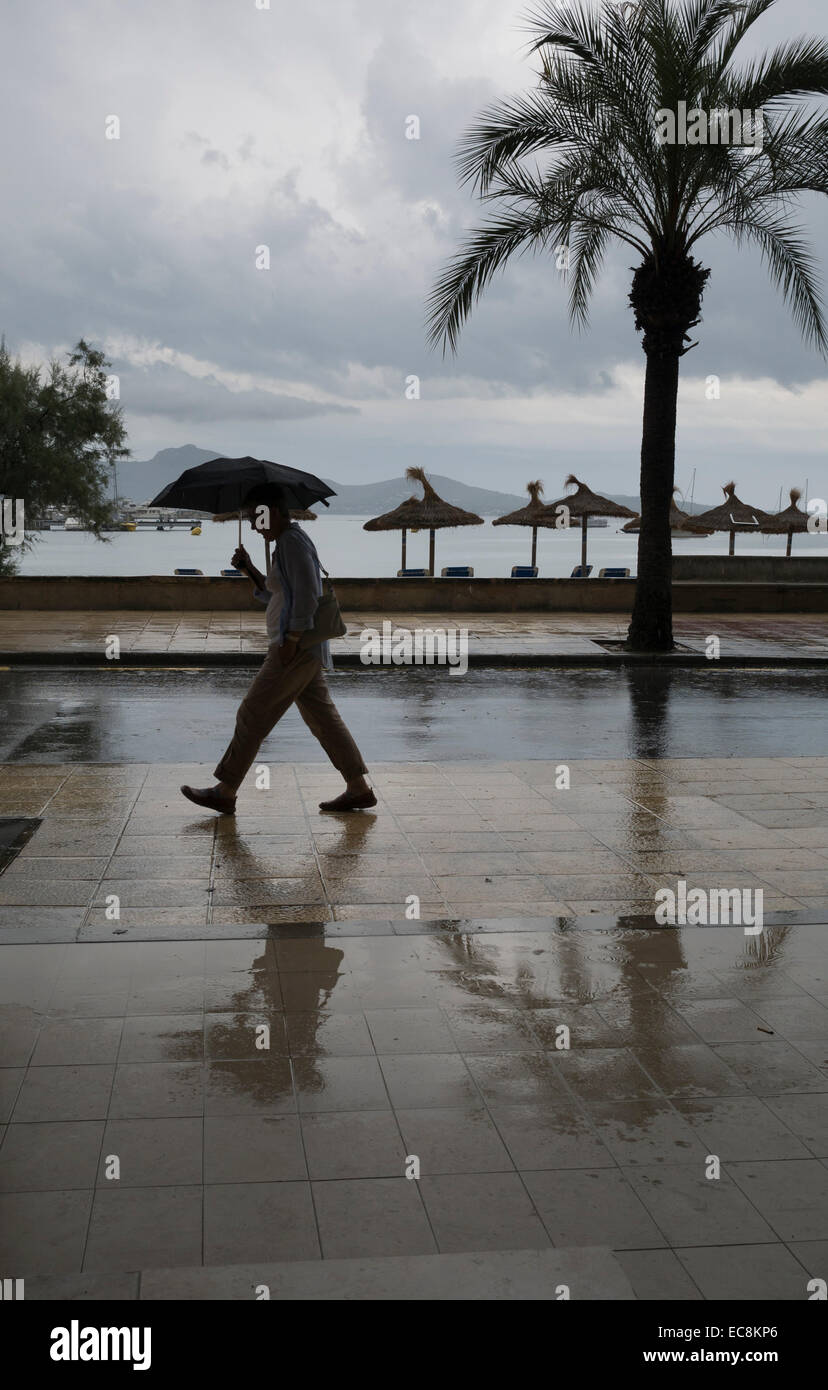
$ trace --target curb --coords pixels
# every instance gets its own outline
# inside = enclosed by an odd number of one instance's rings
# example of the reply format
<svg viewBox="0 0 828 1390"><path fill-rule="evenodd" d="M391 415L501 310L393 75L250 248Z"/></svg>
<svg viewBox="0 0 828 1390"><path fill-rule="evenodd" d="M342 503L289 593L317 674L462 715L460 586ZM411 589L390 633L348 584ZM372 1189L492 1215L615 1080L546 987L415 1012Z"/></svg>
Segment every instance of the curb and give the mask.
<svg viewBox="0 0 828 1390"><path fill-rule="evenodd" d="M828 668L828 656L794 655L723 655L711 662L703 653L677 652L664 654L602 651L594 653L468 652L468 668L583 668L654 667L749 669ZM98 651L65 651L0 652L0 667L19 669L47 667L104 670L122 669L231 668L255 669L265 653L160 651L126 652L116 661L102 660ZM355 651L332 655L335 669L389 672L416 669L435 669L434 663L419 663L415 666L365 665Z"/></svg>

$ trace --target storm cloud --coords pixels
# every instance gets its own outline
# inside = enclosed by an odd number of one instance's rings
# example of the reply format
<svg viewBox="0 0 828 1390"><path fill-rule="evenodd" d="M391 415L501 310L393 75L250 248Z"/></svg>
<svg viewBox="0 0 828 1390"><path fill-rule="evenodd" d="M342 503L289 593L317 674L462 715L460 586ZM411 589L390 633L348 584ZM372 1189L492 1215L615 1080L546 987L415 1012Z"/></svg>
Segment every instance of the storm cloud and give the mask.
<svg viewBox="0 0 828 1390"><path fill-rule="evenodd" d="M491 99L533 85L519 1L363 0L357 5L210 0L76 1L71 7L33 0L6 17L3 109L6 149L0 252L4 281L2 330L11 349L35 358L64 350L81 336L105 346L113 361L135 456L205 437L230 454L262 452L352 483L396 475L412 461L484 486L519 488L528 476L544 476L553 495L569 468L587 468L594 487L632 493L637 487L643 357L628 305L630 251L611 255L595 296L589 332L573 332L567 322L565 288L552 258L524 257L499 275L463 333L458 357L448 360L425 346L425 302L434 277L481 209L457 181L452 156L462 131ZM684 361L677 465L682 480L697 467L696 495L717 501L717 487L732 470L759 505L775 502L779 485L820 479L828 391L825 362L804 344L756 254L713 240L701 252L712 270L697 347ZM755 29L754 51L795 33L824 30L824 7L813 0L783 0ZM798 217L820 254L828 244L828 209L812 200ZM707 400L703 382L711 373L721 377L721 399ZM419 377L419 400L405 396L410 377ZM412 115L419 121L419 139L406 139Z"/></svg>

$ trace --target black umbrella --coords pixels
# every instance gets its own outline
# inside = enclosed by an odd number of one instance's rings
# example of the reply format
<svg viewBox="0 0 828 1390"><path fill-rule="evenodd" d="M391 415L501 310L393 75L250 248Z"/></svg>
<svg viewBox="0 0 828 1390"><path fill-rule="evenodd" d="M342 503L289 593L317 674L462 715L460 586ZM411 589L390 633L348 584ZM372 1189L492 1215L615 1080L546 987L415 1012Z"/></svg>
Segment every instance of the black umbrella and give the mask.
<svg viewBox="0 0 828 1390"><path fill-rule="evenodd" d="M149 505L176 507L212 513L241 512L247 496L253 488L265 483L279 485L289 509L303 509L318 501L327 506L327 497L335 495L334 490L313 474L279 464L246 456L239 458L217 458L187 470L176 480L165 487Z"/></svg>

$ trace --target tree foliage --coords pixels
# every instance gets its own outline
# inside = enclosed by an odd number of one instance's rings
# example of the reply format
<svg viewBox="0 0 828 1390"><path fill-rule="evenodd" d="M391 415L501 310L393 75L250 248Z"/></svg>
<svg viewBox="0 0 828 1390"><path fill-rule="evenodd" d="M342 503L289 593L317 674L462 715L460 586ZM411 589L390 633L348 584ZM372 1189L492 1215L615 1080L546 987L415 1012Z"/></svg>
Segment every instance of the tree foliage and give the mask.
<svg viewBox="0 0 828 1390"><path fill-rule="evenodd" d="M762 57L740 65L735 54L744 36L776 0L638 0L594 6L583 0L542 3L529 20L531 48L540 62L536 89L490 106L463 138L458 160L460 178L497 211L472 232L437 280L430 302L431 342L455 351L463 323L495 274L516 254L569 247L569 311L574 322L586 323L590 296L610 242L622 242L643 259L686 258L701 238L716 231L758 248L806 338L825 351L828 341L814 258L791 212L800 194L828 192L828 119L813 109L812 98L828 94L828 39L790 38ZM704 111L763 111L762 149L723 143L663 144L658 141L656 112L676 109L680 101Z"/></svg>
<svg viewBox="0 0 828 1390"><path fill-rule="evenodd" d="M101 528L112 520L113 504L107 493L116 461L129 455L121 409L107 398L107 360L104 354L81 339L63 362L53 358L45 369L27 366L10 355L4 343L0 345L0 495L23 500L27 522L37 518L52 506L72 515L101 539ZM20 547L0 546L0 565L13 572Z"/></svg>

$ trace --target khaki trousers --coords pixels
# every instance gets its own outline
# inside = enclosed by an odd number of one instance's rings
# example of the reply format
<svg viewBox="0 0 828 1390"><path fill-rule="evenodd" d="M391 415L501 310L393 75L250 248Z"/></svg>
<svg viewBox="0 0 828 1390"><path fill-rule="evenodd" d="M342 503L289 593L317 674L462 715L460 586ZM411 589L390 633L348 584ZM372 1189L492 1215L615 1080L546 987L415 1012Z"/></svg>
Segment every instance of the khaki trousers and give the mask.
<svg viewBox="0 0 828 1390"><path fill-rule="evenodd" d="M359 750L331 699L319 656L312 650L299 651L287 666L282 666L278 646L270 647L264 662L238 710L234 735L214 774L217 779L237 790L256 757L260 745L294 701L301 716L334 765L347 781L367 772Z"/></svg>

